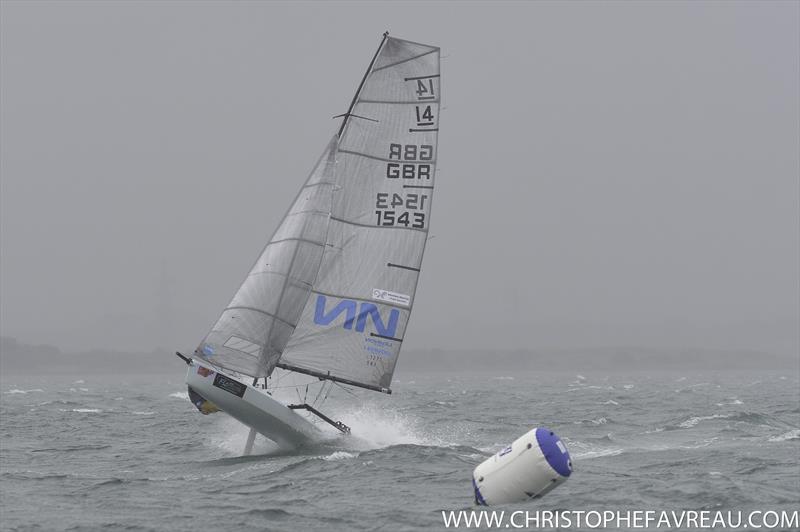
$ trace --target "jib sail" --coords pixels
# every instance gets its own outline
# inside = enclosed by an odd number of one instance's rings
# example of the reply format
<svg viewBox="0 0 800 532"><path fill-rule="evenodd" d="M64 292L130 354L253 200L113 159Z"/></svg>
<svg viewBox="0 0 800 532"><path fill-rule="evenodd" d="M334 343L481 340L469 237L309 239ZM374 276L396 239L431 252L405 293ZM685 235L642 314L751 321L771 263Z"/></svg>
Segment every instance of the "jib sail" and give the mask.
<svg viewBox="0 0 800 532"><path fill-rule="evenodd" d="M195 351L195 355L221 367L256 377L262 377L270 374L296 326L307 301L323 255L330 216L335 162L336 142L335 136L328 146L270 241L261 253L242 284L213 327Z"/></svg>

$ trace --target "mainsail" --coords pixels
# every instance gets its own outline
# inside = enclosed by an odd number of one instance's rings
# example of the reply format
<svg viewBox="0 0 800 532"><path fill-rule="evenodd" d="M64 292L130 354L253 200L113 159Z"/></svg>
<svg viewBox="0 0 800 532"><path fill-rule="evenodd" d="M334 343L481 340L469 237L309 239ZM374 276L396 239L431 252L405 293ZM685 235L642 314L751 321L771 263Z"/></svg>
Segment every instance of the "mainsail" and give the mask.
<svg viewBox="0 0 800 532"><path fill-rule="evenodd" d="M253 376L267 376L277 367L388 392L413 304L428 233L435 176L440 95L439 48L385 36L336 135L276 233L232 301L195 354L217 365Z"/></svg>

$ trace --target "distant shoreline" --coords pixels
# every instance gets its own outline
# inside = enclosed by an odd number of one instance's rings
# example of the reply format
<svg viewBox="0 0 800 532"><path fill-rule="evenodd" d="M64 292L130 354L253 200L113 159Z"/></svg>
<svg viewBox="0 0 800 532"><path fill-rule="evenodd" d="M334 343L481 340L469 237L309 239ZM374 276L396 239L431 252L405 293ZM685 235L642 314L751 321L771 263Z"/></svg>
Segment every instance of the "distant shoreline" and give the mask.
<svg viewBox="0 0 800 532"><path fill-rule="evenodd" d="M634 347L596 348L513 350L476 350L448 351L436 349L402 351L398 364L397 373L486 371L491 373L509 371L573 372L619 371L760 370L800 370L800 356L792 357L751 350L719 350L690 348L674 349ZM82 353L65 353L53 346L34 346L21 343L12 338L3 337L0 346L0 374L62 374L66 375L89 374L146 374L163 373L165 369L173 366L178 370L182 364L170 351L143 353L118 352L98 350Z"/></svg>

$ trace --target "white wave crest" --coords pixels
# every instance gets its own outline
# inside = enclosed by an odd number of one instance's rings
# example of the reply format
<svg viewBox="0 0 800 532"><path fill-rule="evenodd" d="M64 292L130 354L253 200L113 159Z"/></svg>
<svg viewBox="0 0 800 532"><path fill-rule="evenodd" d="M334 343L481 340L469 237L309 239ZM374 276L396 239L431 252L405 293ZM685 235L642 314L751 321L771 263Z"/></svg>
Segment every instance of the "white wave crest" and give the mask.
<svg viewBox="0 0 800 532"><path fill-rule="evenodd" d="M331 417L341 420L352 428L352 435L345 437L337 436L336 444L346 447L346 450L360 451L385 448L396 445L414 445L444 447L454 447L474 440L474 426L468 423L446 422L431 426L425 423L424 417L420 418L409 412L395 410L389 404L368 403L333 409Z"/></svg>
<svg viewBox="0 0 800 532"><path fill-rule="evenodd" d="M733 397L735 398L730 398L730 402L724 402L716 403L717 406L738 405L742 405L743 403L742 401L737 398Z"/></svg>
<svg viewBox="0 0 800 532"><path fill-rule="evenodd" d="M15 388L3 393L6 394L24 394L36 392L44 392L44 390L39 388L35 389L26 390Z"/></svg>
<svg viewBox="0 0 800 532"><path fill-rule="evenodd" d="M358 457L359 453L354 453L342 451L337 451L329 455L321 458L326 461L332 461L343 460Z"/></svg>
<svg viewBox="0 0 800 532"><path fill-rule="evenodd" d="M597 419L596 419L577 421L573 422L573 424L577 424L578 425L583 424L588 422L589 423L593 425L604 425L608 423L608 421L605 417L601 417Z"/></svg>
<svg viewBox="0 0 800 532"><path fill-rule="evenodd" d="M406 414L384 409L372 404L365 404L351 411L340 413L337 418L343 420L351 427L352 435L347 442L347 446L356 450L364 450L382 448L394 445L408 444L421 445L437 445L443 443L439 440L427 437L421 433L418 420Z"/></svg>
<svg viewBox="0 0 800 532"><path fill-rule="evenodd" d="M716 414L709 416L698 416L692 417L681 423L678 426L682 428L691 428L703 421L715 419L724 419L730 417L727 415Z"/></svg>
<svg viewBox="0 0 800 532"><path fill-rule="evenodd" d="M769 442L779 442L800 439L800 429L794 429L778 436L773 436L768 439Z"/></svg>
<svg viewBox="0 0 800 532"><path fill-rule="evenodd" d="M188 400L189 398L188 392L184 391L179 391L181 392L176 392L169 394L169 397L177 398L179 399Z"/></svg>
<svg viewBox="0 0 800 532"><path fill-rule="evenodd" d="M575 453L571 453L572 459L580 459L584 460L608 456L615 456L619 455L623 453L623 449L619 448L615 449L610 449L592 450L581 452Z"/></svg>

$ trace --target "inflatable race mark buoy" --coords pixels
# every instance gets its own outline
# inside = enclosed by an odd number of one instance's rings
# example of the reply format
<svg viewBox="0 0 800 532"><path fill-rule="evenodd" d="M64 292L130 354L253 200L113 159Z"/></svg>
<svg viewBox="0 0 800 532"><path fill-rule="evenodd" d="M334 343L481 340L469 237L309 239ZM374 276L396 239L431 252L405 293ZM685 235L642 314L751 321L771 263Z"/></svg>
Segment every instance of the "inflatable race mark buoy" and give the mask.
<svg viewBox="0 0 800 532"><path fill-rule="evenodd" d="M475 468L472 480L476 505L490 505L524 501L541 497L565 481L572 473L572 464L567 449L561 440L551 430L544 428L536 428L522 436Z"/></svg>

